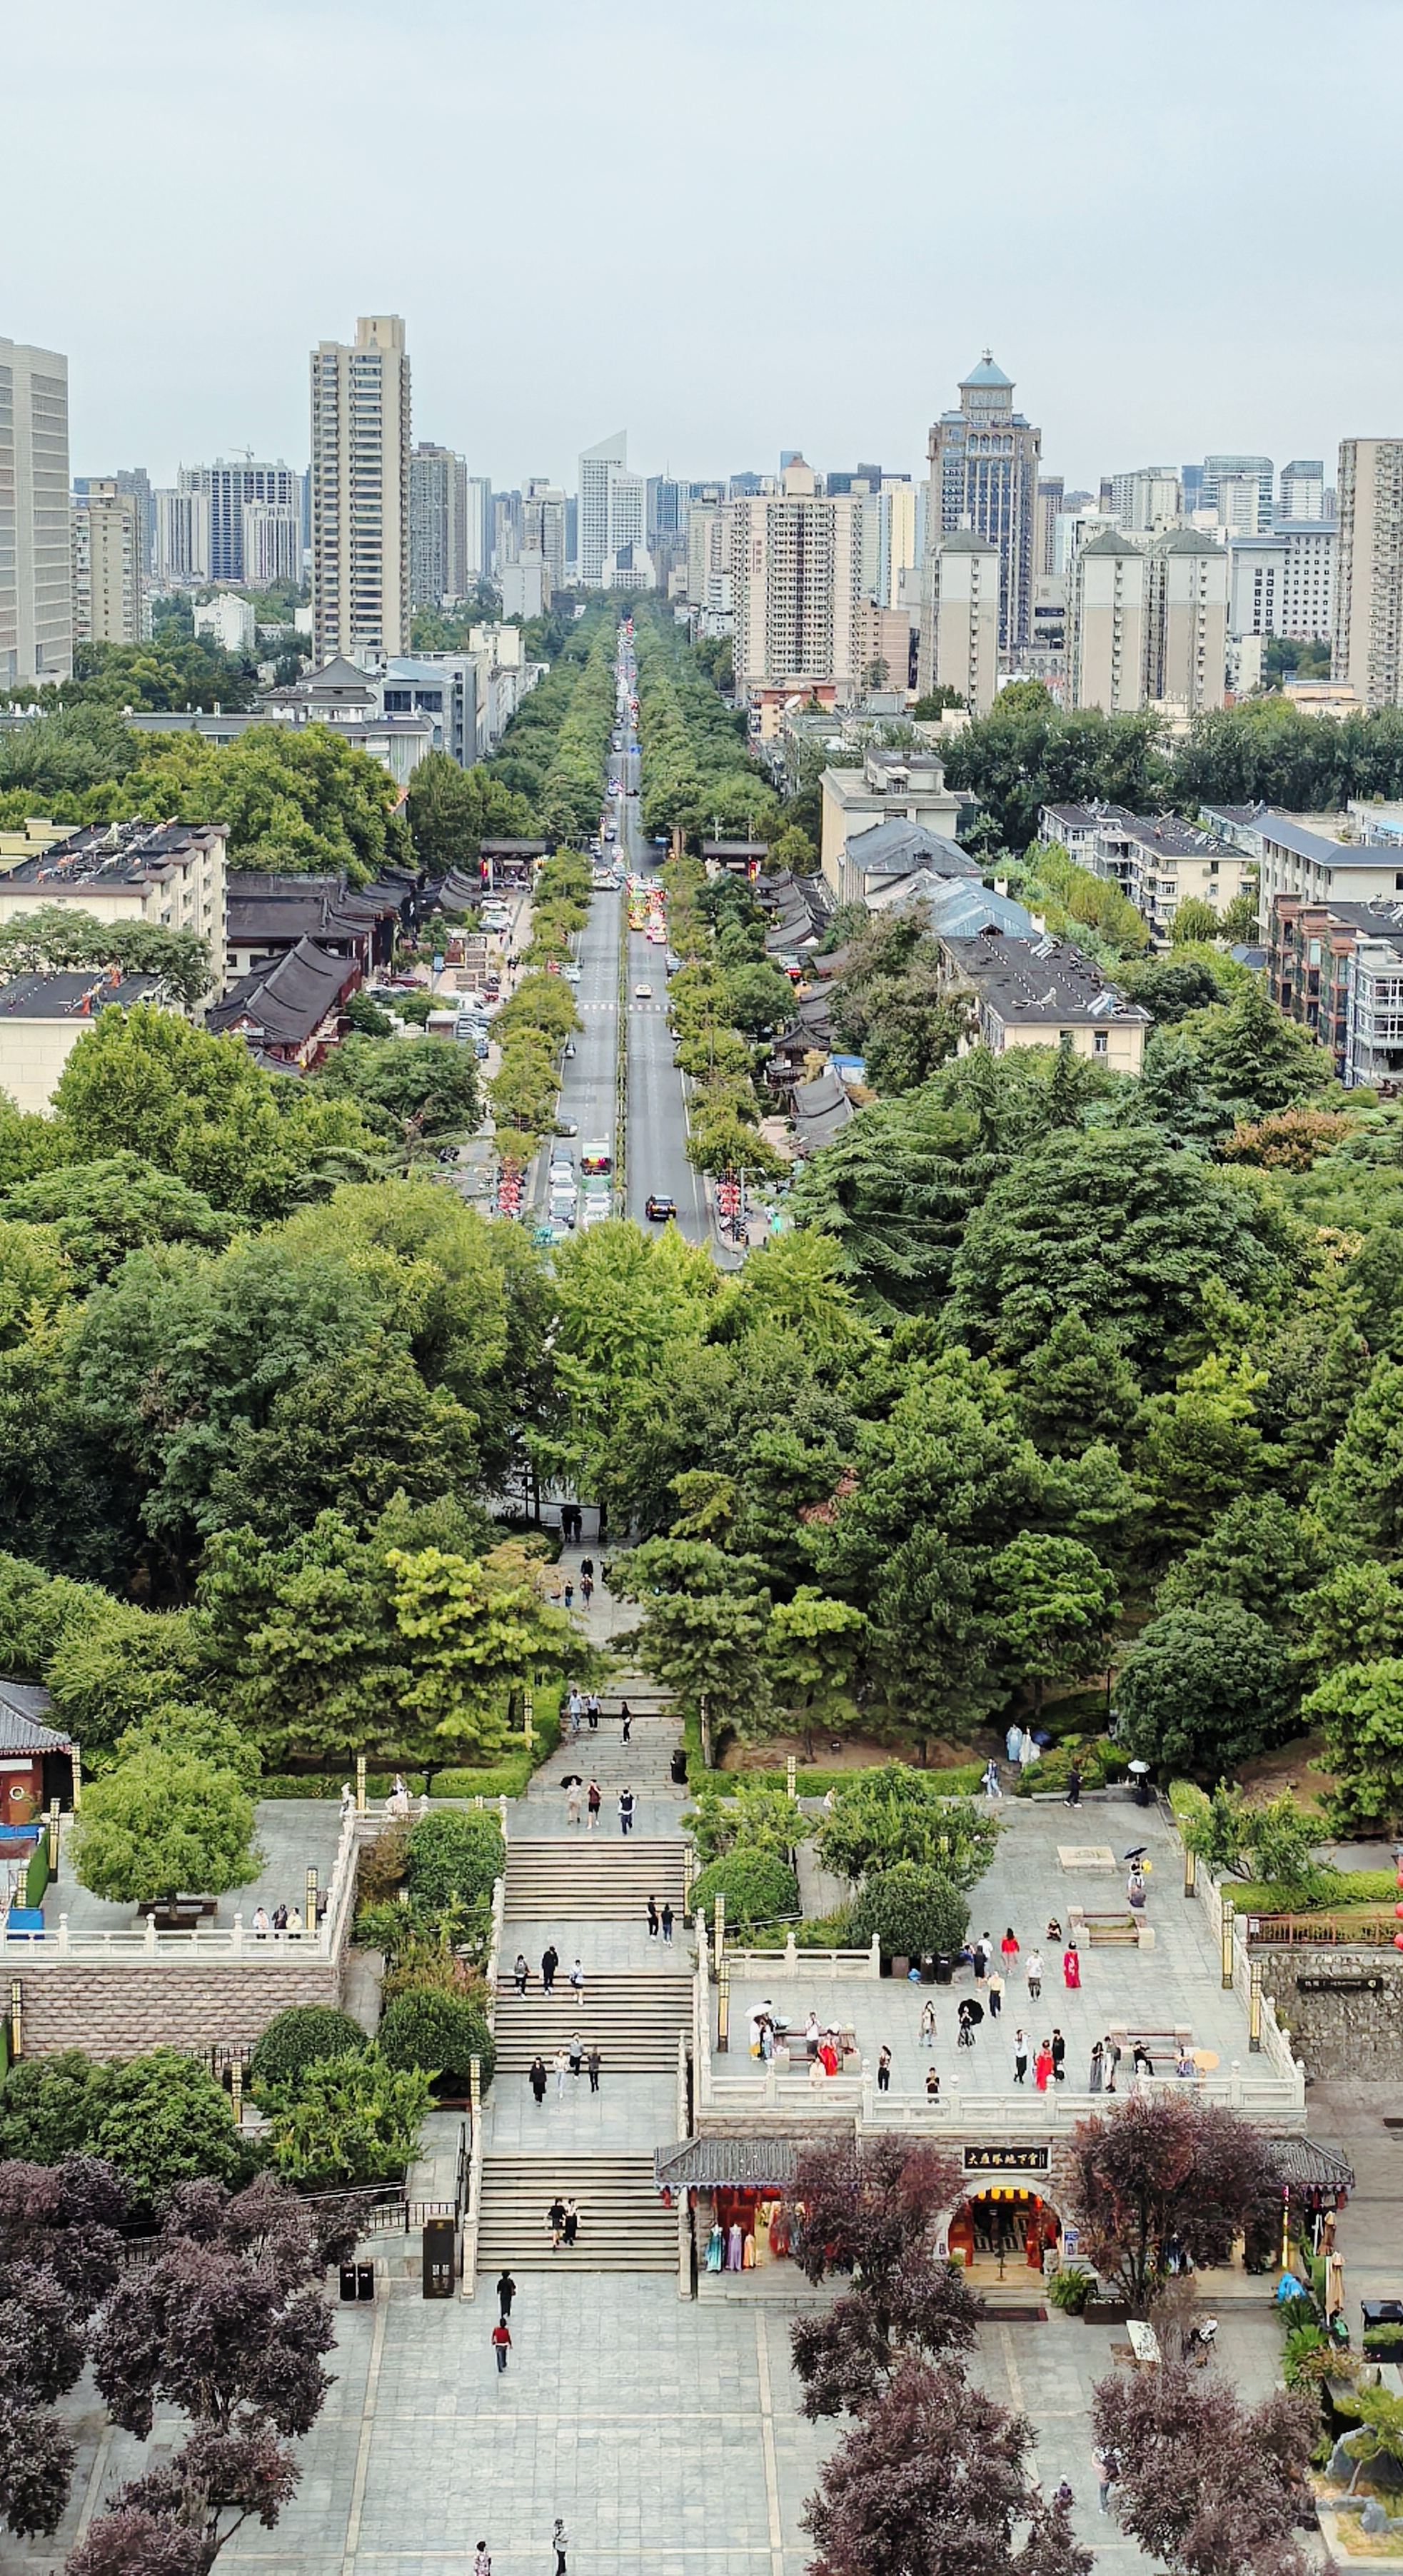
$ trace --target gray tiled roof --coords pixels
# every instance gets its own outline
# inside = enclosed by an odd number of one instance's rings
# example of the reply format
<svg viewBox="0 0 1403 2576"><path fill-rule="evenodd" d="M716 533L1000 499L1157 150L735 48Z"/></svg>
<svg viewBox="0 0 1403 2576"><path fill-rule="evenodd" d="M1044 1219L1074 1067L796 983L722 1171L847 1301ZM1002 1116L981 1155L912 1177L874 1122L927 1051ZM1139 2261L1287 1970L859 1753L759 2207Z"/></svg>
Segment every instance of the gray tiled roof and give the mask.
<svg viewBox="0 0 1403 2576"><path fill-rule="evenodd" d="M797 2172L799 2141L793 2137L753 2138L726 2136L703 2136L685 2141L671 2149L655 2149L655 2188L678 2190L692 2188L788 2186Z"/></svg>

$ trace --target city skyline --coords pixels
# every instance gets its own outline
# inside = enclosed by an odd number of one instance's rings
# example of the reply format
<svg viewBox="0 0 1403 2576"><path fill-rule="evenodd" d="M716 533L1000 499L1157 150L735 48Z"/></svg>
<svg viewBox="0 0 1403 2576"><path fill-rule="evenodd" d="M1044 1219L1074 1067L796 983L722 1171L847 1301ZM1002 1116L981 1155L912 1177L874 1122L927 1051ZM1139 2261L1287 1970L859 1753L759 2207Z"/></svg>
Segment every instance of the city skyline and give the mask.
<svg viewBox="0 0 1403 2576"><path fill-rule="evenodd" d="M1342 436L1391 435L1403 421L1403 348L1386 206L1400 182L1368 154L1340 155L1329 227L1302 212L1269 224L1242 120L1289 138L1303 117L1300 68L1309 46L1316 130L1338 136L1361 95L1377 95L1400 48L1395 15L1370 0L1343 0L1328 28L1298 4L1221 14L1188 0L1172 33L1077 0L1052 48L1029 0L1010 0L975 24L940 1L897 0L875 45L829 0L754 16L726 0L703 21L623 0L607 19L546 0L527 26L429 0L402 107L415 147L403 164L413 230L366 214L343 140L364 108L375 22L359 0L331 21L319 4L236 0L215 25L192 27L167 0L138 0L119 29L76 0L59 50L54 22L14 20L6 33L11 201L45 207L42 265L19 225L0 242L0 306L13 336L70 353L76 472L140 461L164 485L186 464L237 450L306 461L305 355L349 310L403 313L415 368L415 435L455 448L500 487L534 473L568 486L575 456L626 413L638 468L700 477L774 462L796 440L820 468L868 454L918 474L929 426L983 346L992 346L1042 430L1044 463L1077 485L1163 455L1180 462L1215 448L1333 456ZM900 320L902 363L847 363L837 317L861 308ZM281 255L342 210L355 251L330 294L320 260ZM880 154L884 189L875 228L853 224L851 187L822 185ZM96 142L115 121L145 138L114 192ZM227 185L200 188L200 139L217 126L239 157ZM747 283L781 237L795 240L782 295L755 300ZM765 108L765 151L749 151L736 66ZM474 262L471 239L486 223L503 226L506 255ZM422 240L459 236L464 257L425 265ZM1129 141L1160 185L1123 187ZM868 119L854 111L855 40L870 84ZM632 104L611 154L620 62ZM200 221L180 217L182 195L199 187ZM58 152L70 177L61 200L51 186ZM530 97L530 139L512 102Z"/></svg>

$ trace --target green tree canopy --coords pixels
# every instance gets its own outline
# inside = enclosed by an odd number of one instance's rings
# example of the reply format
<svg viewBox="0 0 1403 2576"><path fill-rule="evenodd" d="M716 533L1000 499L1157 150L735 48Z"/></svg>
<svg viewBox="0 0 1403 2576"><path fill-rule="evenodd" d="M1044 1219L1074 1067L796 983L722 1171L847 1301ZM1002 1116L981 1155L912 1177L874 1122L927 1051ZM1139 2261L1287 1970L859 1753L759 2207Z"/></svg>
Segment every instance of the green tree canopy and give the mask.
<svg viewBox="0 0 1403 2576"><path fill-rule="evenodd" d="M147 1750L87 1787L82 1817L70 1836L70 1852L78 1882L100 1897L131 1904L171 1898L179 1891L217 1896L256 1878L264 1857L254 1842L254 1807L236 1773L190 1753Z"/></svg>
<svg viewBox="0 0 1403 2576"><path fill-rule="evenodd" d="M1176 1609L1151 1622L1119 1673L1116 1687L1127 1751L1153 1763L1166 1776L1216 1777L1286 1736L1295 1718L1296 1700L1284 1643L1264 1621L1231 1599L1218 1599L1195 1609Z"/></svg>

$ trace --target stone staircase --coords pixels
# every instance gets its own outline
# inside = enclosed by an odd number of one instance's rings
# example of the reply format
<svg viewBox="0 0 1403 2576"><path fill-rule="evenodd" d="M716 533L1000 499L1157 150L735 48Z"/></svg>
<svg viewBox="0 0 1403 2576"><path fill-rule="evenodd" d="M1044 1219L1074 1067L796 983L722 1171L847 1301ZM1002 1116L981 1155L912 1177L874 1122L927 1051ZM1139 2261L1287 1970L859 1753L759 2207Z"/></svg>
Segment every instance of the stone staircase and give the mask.
<svg viewBox="0 0 1403 2576"><path fill-rule="evenodd" d="M691 2031L692 1982L682 1961L675 1972L591 1973L581 1999L568 1986L568 1960L558 1974L555 1991L548 1997L541 1993L538 1976L523 1997L509 1976L499 1980L494 2030L498 2074L523 2074L538 2053L550 2068L556 2053L578 2029L587 2047L598 2046L609 2077L630 2073L674 2073L678 2063L678 2037Z"/></svg>
<svg viewBox="0 0 1403 2576"><path fill-rule="evenodd" d="M616 1817L611 1835L603 1818L592 1836L583 1823L566 1838L509 1841L505 1879L505 1922L567 1923L573 1920L643 1921L650 1893L662 1904L670 1899L680 1927L684 1889L684 1847L680 1839L641 1839L635 1834L619 1836ZM556 1945L564 1952L563 1936Z"/></svg>
<svg viewBox="0 0 1403 2576"><path fill-rule="evenodd" d="M672 2273L677 2263L677 2213L664 2207L655 2189L652 2155L491 2155L484 2160L477 2266L483 2296L490 2299L496 2276L505 2264L515 2273L569 2268L598 2272ZM552 2250L544 2214L557 2193L577 2200L582 2214L575 2247Z"/></svg>
<svg viewBox="0 0 1403 2576"><path fill-rule="evenodd" d="M602 1698L599 1725L592 1731L583 1720L578 1737L570 1737L567 1722L562 1741L533 1776L530 1794L535 1798L543 1789L558 1794L561 1781L572 1772L579 1771L587 1782L592 1775L606 1791L631 1786L636 1793L668 1793L680 1798L687 1793L670 1779L671 1756L682 1739L682 1721L672 1713L671 1702L652 1685L626 1679ZM626 1698L631 1710L631 1740L624 1744L618 1705ZM611 1820L617 1830L617 1808Z"/></svg>

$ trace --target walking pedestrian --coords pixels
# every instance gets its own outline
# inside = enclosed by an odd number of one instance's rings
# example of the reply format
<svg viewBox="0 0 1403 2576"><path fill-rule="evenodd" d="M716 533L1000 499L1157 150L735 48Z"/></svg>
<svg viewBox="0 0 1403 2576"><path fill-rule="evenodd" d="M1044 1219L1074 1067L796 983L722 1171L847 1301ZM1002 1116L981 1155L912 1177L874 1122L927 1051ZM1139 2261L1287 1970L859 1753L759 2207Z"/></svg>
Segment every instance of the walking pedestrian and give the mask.
<svg viewBox="0 0 1403 2576"><path fill-rule="evenodd" d="M655 1897L651 1893L647 1899L647 1924L650 1937L656 1937L660 1927L660 1918Z"/></svg>
<svg viewBox="0 0 1403 2576"><path fill-rule="evenodd" d="M884 2046L880 2049L877 2071L877 2089L885 2094L890 2088L892 2053L890 2047Z"/></svg>
<svg viewBox="0 0 1403 2576"><path fill-rule="evenodd" d="M1011 1925L1006 1930L1000 1944L1000 1950L1003 1963L1003 1971L1006 1978L1011 1978L1019 1955L1019 1945Z"/></svg>
<svg viewBox="0 0 1403 2576"><path fill-rule="evenodd" d="M547 2071L543 2059L538 2055L533 2061L529 2071L528 2079L538 2108L542 2105L545 2097L548 2081Z"/></svg>
<svg viewBox="0 0 1403 2576"><path fill-rule="evenodd" d="M551 2235L552 2249L557 2251L560 2245L565 2222L566 2210L564 2201L557 2192L546 2213L546 2223Z"/></svg>
<svg viewBox="0 0 1403 2576"><path fill-rule="evenodd" d="M500 2319L492 2330L491 2342L495 2351L497 2367L499 2375L505 2373L507 2366L507 2355L513 2343L509 2328L504 2319Z"/></svg>
<svg viewBox="0 0 1403 2576"><path fill-rule="evenodd" d="M473 2576L491 2576L491 2561L485 2540L481 2540L477 2545L473 2566Z"/></svg>
<svg viewBox="0 0 1403 2576"><path fill-rule="evenodd" d="M601 2054L596 2044L590 2048L586 2059L591 2093L597 2094L599 2090L599 2079L602 2061Z"/></svg>
<svg viewBox="0 0 1403 2576"><path fill-rule="evenodd" d="M1049 2043L1045 2040L1040 2044L1035 2061L1035 2081L1037 2089L1046 2094L1053 2069L1053 2062Z"/></svg>
<svg viewBox="0 0 1403 2576"><path fill-rule="evenodd" d="M573 1579L568 1579L564 1586L564 1605L568 1612L573 1608L574 1586Z"/></svg>
<svg viewBox="0 0 1403 2576"><path fill-rule="evenodd" d="M557 2099L563 2098L565 2086L565 2078L569 2064L568 2050L563 2046L558 2049L554 2062L557 2082Z"/></svg>
<svg viewBox="0 0 1403 2576"><path fill-rule="evenodd" d="M1030 1998L1036 1999L1040 1997L1043 1972L1043 1963L1041 1953L1035 1948L1028 1953L1026 1965L1027 1988Z"/></svg>
<svg viewBox="0 0 1403 2576"><path fill-rule="evenodd" d="M600 1717L600 1701L597 1691L591 1690L587 1696L586 1703L587 1722L590 1731L597 1731Z"/></svg>
<svg viewBox="0 0 1403 2576"><path fill-rule="evenodd" d="M621 1790L619 1797L619 1814L621 1835L625 1837L630 1833L634 1819L635 1799L631 1787L626 1787Z"/></svg>
<svg viewBox="0 0 1403 2576"><path fill-rule="evenodd" d="M975 2044L973 2013L969 1998L961 2000L958 2012L958 2030L957 2045L962 2048L973 2048Z"/></svg>
<svg viewBox="0 0 1403 2576"><path fill-rule="evenodd" d="M1021 2028L1014 2033L1014 2080L1017 2085L1024 2085L1028 2063L1028 2044Z"/></svg>
<svg viewBox="0 0 1403 2576"><path fill-rule="evenodd" d="M622 1742L626 1744L631 1741L631 1733L632 1715L629 1705L625 1699L621 1704Z"/></svg>
<svg viewBox="0 0 1403 2576"><path fill-rule="evenodd" d="M1090 2059L1089 2082L1089 2091L1094 2094L1102 2090L1104 2070L1104 2051L1102 2041L1098 2039L1093 2045Z"/></svg>
<svg viewBox="0 0 1403 2576"><path fill-rule="evenodd" d="M588 1611L594 1586L592 1577L582 1570L580 1588L583 1605ZM597 1725L597 1702L590 1717L591 1727Z"/></svg>
<svg viewBox="0 0 1403 2576"><path fill-rule="evenodd" d="M601 1810L602 1794L597 1780L591 1779L588 1785L587 1795L588 1817L588 1827L590 1831L594 1830Z"/></svg>
<svg viewBox="0 0 1403 2576"><path fill-rule="evenodd" d="M556 2552L556 2564L554 2576L568 2576L566 2552L568 2545L568 2536L563 2519L557 2518L553 2526L552 2545Z"/></svg>
<svg viewBox="0 0 1403 2576"><path fill-rule="evenodd" d="M1074 2502L1073 2492L1068 2481L1064 2479L1056 2490L1053 2500L1054 2506L1060 2508L1065 2512L1070 2512Z"/></svg>
<svg viewBox="0 0 1403 2576"><path fill-rule="evenodd" d="M578 1826L581 1819L581 1790L579 1780L573 1779L567 1784L566 1795L567 1822L571 1826Z"/></svg>
<svg viewBox="0 0 1403 2576"><path fill-rule="evenodd" d="M595 1562L591 1556L585 1556L581 1558L580 1570L582 1578L588 1577L592 1581L596 1573Z"/></svg>
<svg viewBox="0 0 1403 2576"><path fill-rule="evenodd" d="M570 1985L577 1998L583 1998L585 1974L580 1960L577 1956L570 1973Z"/></svg>
<svg viewBox="0 0 1403 2576"><path fill-rule="evenodd" d="M921 2046L925 2049L934 2047L936 2032L936 2017L933 2003L927 2001L923 2007L920 2019L919 2032Z"/></svg>
<svg viewBox="0 0 1403 2576"><path fill-rule="evenodd" d="M1064 1985L1069 1992L1079 1990L1081 1982L1081 1965L1076 1938L1069 1936L1068 1945L1063 1957Z"/></svg>
<svg viewBox="0 0 1403 2576"><path fill-rule="evenodd" d="M1065 2080L1065 2065L1066 2041L1059 2028L1054 2027L1050 2043L1050 2051L1053 2067L1054 2078L1059 2084Z"/></svg>
<svg viewBox="0 0 1403 2576"><path fill-rule="evenodd" d="M571 1737L575 1738L579 1734L583 1710L583 1701L577 1686L572 1684L567 1699L567 1710Z"/></svg>
<svg viewBox="0 0 1403 2576"><path fill-rule="evenodd" d="M1078 1808L1081 1802L1082 1788L1082 1776L1079 1766L1074 1762L1069 1772L1064 1802L1071 1808Z"/></svg>
<svg viewBox="0 0 1403 2576"><path fill-rule="evenodd" d="M665 1945L671 1945L673 1936L674 1914L670 1902L665 1902L661 1914L662 1937Z"/></svg>
<svg viewBox="0 0 1403 2576"><path fill-rule="evenodd" d="M990 2016L997 2018L1001 2012L1004 1988L1004 1979L997 1970L991 1970L987 1981Z"/></svg>
<svg viewBox="0 0 1403 2576"><path fill-rule="evenodd" d="M553 1992L555 1974L559 1964L558 1954L552 1942L542 1955L541 1966L543 1992L548 1995Z"/></svg>
<svg viewBox="0 0 1403 2576"><path fill-rule="evenodd" d="M571 2076L577 2079L582 2070L584 2059L584 2046L581 2034L577 2031L572 2035L568 2052Z"/></svg>
<svg viewBox="0 0 1403 2576"><path fill-rule="evenodd" d="M515 2281L509 2269L504 2268L497 2281L497 2294L500 2314L503 2322L509 2323L511 2311L516 2289Z"/></svg>
<svg viewBox="0 0 1403 2576"><path fill-rule="evenodd" d="M1116 2093L1116 2072L1122 2053L1118 2043L1108 2035L1103 2044L1104 2062L1107 2070L1105 2090L1109 2094Z"/></svg>
<svg viewBox="0 0 1403 2576"><path fill-rule="evenodd" d="M999 1800L1002 1796L997 1758L991 1756L985 1768L981 1783L983 1794L991 1801Z"/></svg>
<svg viewBox="0 0 1403 2576"><path fill-rule="evenodd" d="M973 1946L973 1963L976 1982L982 1984L986 1978L992 1953L992 1947L987 1932Z"/></svg>
<svg viewBox="0 0 1403 2576"><path fill-rule="evenodd" d="M572 2198L566 2198L563 2228L563 2241L566 2247L572 2247L576 2241L580 2213L576 2201Z"/></svg>
<svg viewBox="0 0 1403 2576"><path fill-rule="evenodd" d="M1118 2475L1118 2459L1113 2447L1109 2445L1092 2453L1092 2464L1098 2487L1098 2508L1103 2516L1109 2512L1110 2489Z"/></svg>
<svg viewBox="0 0 1403 2576"><path fill-rule="evenodd" d="M525 1994L530 1972L525 1956L519 1952L515 1961L514 1972L516 1987L519 1995Z"/></svg>

